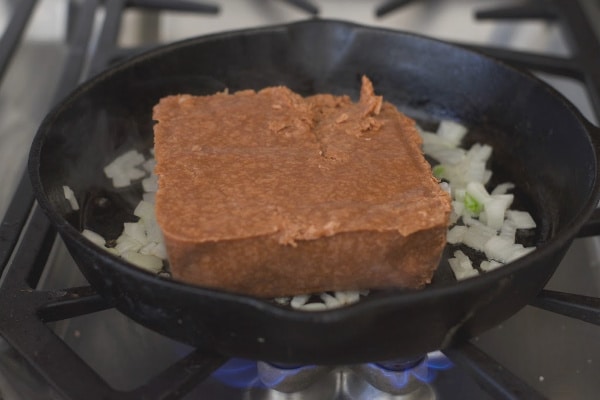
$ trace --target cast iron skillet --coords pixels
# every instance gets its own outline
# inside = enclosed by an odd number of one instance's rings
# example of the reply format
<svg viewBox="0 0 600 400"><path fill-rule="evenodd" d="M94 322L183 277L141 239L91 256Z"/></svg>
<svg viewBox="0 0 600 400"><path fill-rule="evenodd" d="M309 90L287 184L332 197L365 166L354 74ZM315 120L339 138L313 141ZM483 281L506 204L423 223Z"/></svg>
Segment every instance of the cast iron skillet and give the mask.
<svg viewBox="0 0 600 400"><path fill-rule="evenodd" d="M117 65L79 87L45 118L31 148L29 167L36 196L91 285L130 318L171 338L228 355L279 362L330 364L384 360L444 348L493 327L523 307L547 282L573 239L598 202L598 164L593 140L599 133L563 97L531 75L471 51L417 35L360 26L338 21L313 20L300 23L207 36L168 45ZM540 225L532 237L525 239L539 246L535 252L496 271L457 284L451 275L445 257L431 286L419 291L390 290L377 292L351 307L317 313L293 311L264 300L180 283L144 272L91 244L79 233L84 225L111 236L122 226L140 195L140 189L114 190L101 169L119 154L131 148L146 152L153 146L151 108L161 96L175 93L208 94L223 90L256 89L271 85L285 85L304 95L320 92L357 95L362 73L371 78L377 91L404 111L428 124L443 117L462 121L474 131L469 138L494 145L493 167L498 181L511 180L519 186L518 204L530 210ZM62 185L72 187L83 209L73 213L63 195Z"/></svg>

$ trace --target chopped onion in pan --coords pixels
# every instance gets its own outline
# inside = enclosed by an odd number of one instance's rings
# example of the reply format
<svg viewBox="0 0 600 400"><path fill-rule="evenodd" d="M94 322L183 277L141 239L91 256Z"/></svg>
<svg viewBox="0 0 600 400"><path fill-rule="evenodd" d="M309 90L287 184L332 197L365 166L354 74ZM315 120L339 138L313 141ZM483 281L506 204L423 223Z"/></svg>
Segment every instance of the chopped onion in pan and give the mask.
<svg viewBox="0 0 600 400"><path fill-rule="evenodd" d="M460 280L479 275L479 271L473 267L471 260L461 251L459 250L454 253L454 258L450 258L448 261L453 272L457 279Z"/></svg>
<svg viewBox="0 0 600 400"><path fill-rule="evenodd" d="M82 235L92 242L98 246L103 247L105 246L105 239L100 235L99 234L87 229L82 230Z"/></svg>
<svg viewBox="0 0 600 400"><path fill-rule="evenodd" d="M365 296L368 295L369 291L357 291L350 290L344 291L326 292L314 295L310 295L304 294L291 297L282 297L274 299L276 302L283 305L288 305L293 308L296 309L308 311L315 311L336 308L355 303L359 301L361 296Z"/></svg>
<svg viewBox="0 0 600 400"><path fill-rule="evenodd" d="M69 186L65 185L62 186L65 198L69 203L72 209L75 211L79 210L79 205L77 200L73 191Z"/></svg>
<svg viewBox="0 0 600 400"><path fill-rule="evenodd" d="M163 264L161 259L151 255L142 254L134 251L127 251L119 255L123 258L129 262L140 267L156 273L160 272L163 268Z"/></svg>
<svg viewBox="0 0 600 400"><path fill-rule="evenodd" d="M127 222L123 224L122 234L117 238L113 247L109 247L105 239L98 234L89 230L84 230L83 235L99 246L121 257L130 263L154 273L164 273L167 254L161 232L155 218L153 201L156 188L156 178L152 172L155 165L154 158L147 159L139 152L132 150L118 157L104 168L105 175L112 179L113 187L118 188L127 187L135 181L141 180L145 192L143 200L137 205L133 214L139 218L137 222Z"/></svg>
<svg viewBox="0 0 600 400"><path fill-rule="evenodd" d="M511 210L507 210L507 216L508 220L512 222L517 229L531 229L537 226L534 220L528 212L523 211Z"/></svg>
<svg viewBox="0 0 600 400"><path fill-rule="evenodd" d="M454 257L448 260L457 280L478 275L479 271L486 272L519 258L533 251L536 247L525 247L515 241L518 229L532 229L537 226L529 212L510 209L515 196L508 192L516 187L513 182L505 182L498 185L489 192L486 187L493 173L487 169L487 164L492 154L492 148L488 145L476 143L468 150L460 148L460 142L468 130L459 124L443 121L435 134L421 131L423 142L423 152L440 163L432 167L432 173L448 185L452 196L452 212L450 218L450 227L447 233L447 242L452 245L462 244L484 254L489 259L481 262L479 269L475 268L466 254L459 250L454 253Z"/></svg>
<svg viewBox="0 0 600 400"><path fill-rule="evenodd" d="M147 175L147 172L142 165L146 162L144 155L135 150L131 150L119 156L104 168L105 175L112 180L113 186L116 188L126 187L130 185L133 180L139 179Z"/></svg>
<svg viewBox="0 0 600 400"><path fill-rule="evenodd" d="M515 242L517 229L531 229L537 226L529 213L510 209L514 196L508 192L516 186L510 182L505 182L488 191L487 185L493 173L486 167L493 150L490 145L475 143L469 150L459 147L468 129L454 121L442 121L435 133L421 131L424 153L440 163L432 168L433 174L441 180L440 186L452 196L452 212L446 241L452 245L462 244L481 252L489 258L476 267L463 251L457 250L448 261L457 280L476 276L481 272L490 271L533 251L534 247L526 247ZM143 198L134 210L134 215L140 219L136 222L124 222L122 235L108 248L105 238L87 229L81 233L89 240L135 265L159 275L167 274L167 254L162 235L155 217L154 200L158 185L157 178L153 171L156 162L152 157L147 158L135 150L131 150L118 157L104 168L105 175L111 179L115 188L126 187L134 183L140 184L144 192ZM336 291L309 295L309 294L273 299L276 303L307 311L316 311L340 307L357 302L363 296L368 295L369 291ZM75 209L76 199L68 187L64 185L65 196Z"/></svg>
<svg viewBox="0 0 600 400"><path fill-rule="evenodd" d="M504 265L503 263L493 260L485 260L480 263L480 269L485 272L487 272L502 266Z"/></svg>
<svg viewBox="0 0 600 400"><path fill-rule="evenodd" d="M437 135L442 138L449 142L454 147L458 147L466 134L467 134L467 128L461 124L451 120L442 120L439 125L437 131Z"/></svg>

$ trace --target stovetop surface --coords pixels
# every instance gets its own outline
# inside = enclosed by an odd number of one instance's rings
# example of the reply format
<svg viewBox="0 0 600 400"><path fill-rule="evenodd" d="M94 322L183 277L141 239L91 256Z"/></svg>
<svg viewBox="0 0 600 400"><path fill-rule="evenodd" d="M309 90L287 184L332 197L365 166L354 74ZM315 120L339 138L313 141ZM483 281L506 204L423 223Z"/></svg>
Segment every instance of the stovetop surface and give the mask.
<svg viewBox="0 0 600 400"><path fill-rule="evenodd" d="M470 341L543 395L555 399L594 398L600 389L600 332L595 325L529 306L497 327ZM54 101L58 77L67 59L67 47L63 42L67 17L67 2L41 1L0 87L0 169L3 173L3 189L0 195L0 216L5 213L24 168L30 141L39 123ZM378 19L372 13L381 0L323 0L314 2L321 8L320 17L346 20L416 32L447 40L504 47L542 54L568 55L570 51L560 26L552 21L474 21L473 11L505 4L499 1L414 1L405 8ZM105 311L54 323L51 328L109 384L118 390L131 390L191 351L190 347L163 337L140 326L114 310ZM222 8L219 16L131 9L125 12L119 42L124 47L161 43L219 31L306 19L306 13L277 1L230 0L218 2ZM577 239L545 289L600 298L600 238ZM0 338L0 399L61 398ZM86 284L61 241L57 239L40 284L41 289L58 289ZM438 398L491 398L464 370L455 367L439 373L432 385ZM297 398L257 388L251 389L230 387L210 378L184 398L271 399ZM540 76L562 91L592 122L597 123L593 109L582 85L574 80L544 74ZM352 378L352 373L342 368L326 377L340 387ZM590 15L600 15L598 1L582 1ZM7 15L11 3L5 0L0 8L0 15ZM99 26L103 17L101 10L95 17ZM0 18L0 26L6 26L9 20ZM343 389L335 398L346 399ZM88 51L93 51L95 36ZM319 398L313 393L304 398Z"/></svg>

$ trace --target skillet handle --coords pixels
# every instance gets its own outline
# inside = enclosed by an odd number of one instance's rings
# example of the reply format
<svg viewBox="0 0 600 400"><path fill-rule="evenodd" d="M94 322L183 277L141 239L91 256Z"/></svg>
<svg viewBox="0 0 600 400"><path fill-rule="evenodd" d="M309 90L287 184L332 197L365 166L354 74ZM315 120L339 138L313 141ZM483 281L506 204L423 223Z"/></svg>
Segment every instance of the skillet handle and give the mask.
<svg viewBox="0 0 600 400"><path fill-rule="evenodd" d="M589 220L584 224L576 236L580 238L600 235L600 208L597 207L592 214ZM595 146L597 160L600 160L600 127L597 127L587 120L585 120L585 124ZM600 179L600 165L597 172L597 179Z"/></svg>

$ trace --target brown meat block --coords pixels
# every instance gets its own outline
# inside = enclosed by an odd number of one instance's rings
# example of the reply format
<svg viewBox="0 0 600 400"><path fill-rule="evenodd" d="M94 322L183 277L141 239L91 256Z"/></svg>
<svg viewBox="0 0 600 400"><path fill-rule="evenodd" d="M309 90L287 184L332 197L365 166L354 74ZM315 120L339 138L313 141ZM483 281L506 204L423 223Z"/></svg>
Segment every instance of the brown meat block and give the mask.
<svg viewBox="0 0 600 400"><path fill-rule="evenodd" d="M439 186L421 152L421 141L413 121L375 95L370 81L364 77L360 101L354 103L347 97L322 94L304 98L283 87L208 96L177 95L163 98L154 109L156 172L160 178L156 201L157 218L163 232L174 278L185 282L263 297L271 297L334 290L400 287L418 288L430 282L444 248L451 199Z"/></svg>

